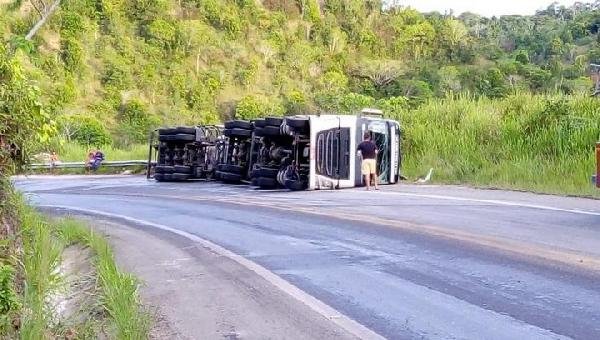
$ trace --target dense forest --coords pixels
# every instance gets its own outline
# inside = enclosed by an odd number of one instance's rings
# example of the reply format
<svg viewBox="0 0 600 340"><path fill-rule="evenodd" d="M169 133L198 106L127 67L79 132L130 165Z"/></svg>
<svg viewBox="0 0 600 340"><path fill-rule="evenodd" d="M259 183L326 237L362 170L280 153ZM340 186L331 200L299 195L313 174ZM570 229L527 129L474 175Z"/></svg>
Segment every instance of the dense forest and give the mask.
<svg viewBox="0 0 600 340"><path fill-rule="evenodd" d="M424 13L394 5L394 1L358 0L65 0L43 28L30 41L23 38L40 17L39 7L52 3L48 0L0 0L0 37L22 67L25 76L39 91L39 102L54 122L58 135L52 142L57 145L66 141L89 145L113 145L121 147L144 142L149 130L163 124L191 124L214 123L233 117L247 119L259 116L322 112L353 113L367 105L382 108L388 115L403 121L408 173L417 173L430 166L441 168L438 178L463 181L497 163L512 156L527 161L522 167L529 169L538 157L547 164L547 170L573 174L572 165L556 166L552 157L568 162L567 156L578 154L578 185L588 180L589 148L598 137L599 106L593 98L588 64L600 61L600 1L564 7L553 4L531 16L482 17L474 14ZM464 152L462 140L480 150L465 158L451 158ZM498 174L491 171L488 176L495 179Z"/></svg>
<svg viewBox="0 0 600 340"><path fill-rule="evenodd" d="M429 13L423 14L409 8L391 6L381 1L343 0L226 0L158 0L65 0L45 28L29 42L22 38L40 17L35 5L44 1L10 1L2 5L0 23L3 39L22 51L27 73L40 87L46 109L60 119L64 136L88 142L89 129L96 131L94 143L143 141L148 128L163 123L207 123L234 116L249 118L257 115L325 111L348 113L382 99L397 98L413 108L433 97L454 96L461 93L500 99L518 91L536 93L566 93L589 92L591 87L587 71L589 62L600 61L600 4L578 4L569 8L552 5L533 16L511 16L488 18L468 13L458 16ZM85 132L74 125L88 125Z"/></svg>

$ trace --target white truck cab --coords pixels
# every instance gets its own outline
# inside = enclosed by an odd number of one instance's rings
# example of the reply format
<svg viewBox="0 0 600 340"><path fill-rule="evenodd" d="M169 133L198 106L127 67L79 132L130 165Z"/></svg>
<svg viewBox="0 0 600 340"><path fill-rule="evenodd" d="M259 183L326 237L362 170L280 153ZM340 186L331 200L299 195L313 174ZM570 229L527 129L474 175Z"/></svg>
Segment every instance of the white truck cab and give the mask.
<svg viewBox="0 0 600 340"><path fill-rule="evenodd" d="M371 133L371 140L376 143L379 151L377 159L378 179L380 184L393 184L398 182L401 159L400 152L400 124L395 121L371 116L373 110L363 110L362 114L355 116L333 115L314 115L308 116L310 128L310 170L308 178L308 190L348 188L363 185L363 177L361 173L361 158L357 153L357 146L362 142L365 132Z"/></svg>

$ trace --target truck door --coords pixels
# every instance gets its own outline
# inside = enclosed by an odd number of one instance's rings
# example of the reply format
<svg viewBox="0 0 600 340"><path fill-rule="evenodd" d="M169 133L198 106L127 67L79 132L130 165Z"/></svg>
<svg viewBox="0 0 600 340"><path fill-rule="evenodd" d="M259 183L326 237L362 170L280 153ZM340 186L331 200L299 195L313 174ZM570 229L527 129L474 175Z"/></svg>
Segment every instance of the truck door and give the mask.
<svg viewBox="0 0 600 340"><path fill-rule="evenodd" d="M390 183L399 183L401 160L401 133L399 124L397 122L389 121L390 135L391 139L390 146L391 161L390 178Z"/></svg>

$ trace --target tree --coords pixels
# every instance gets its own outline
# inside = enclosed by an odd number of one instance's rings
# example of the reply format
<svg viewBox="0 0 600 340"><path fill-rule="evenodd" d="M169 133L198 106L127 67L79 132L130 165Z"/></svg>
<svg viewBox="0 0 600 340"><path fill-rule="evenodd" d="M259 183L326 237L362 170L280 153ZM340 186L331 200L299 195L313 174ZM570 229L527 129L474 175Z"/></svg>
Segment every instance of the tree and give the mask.
<svg viewBox="0 0 600 340"><path fill-rule="evenodd" d="M385 87L390 85L400 77L406 73L405 67L401 62L393 60L367 60L358 63L351 67L349 72L352 76L370 80L377 90L381 90Z"/></svg>
<svg viewBox="0 0 600 340"><path fill-rule="evenodd" d="M238 119L248 120L268 116L280 116L284 114L284 109L280 102L271 99L256 95L247 95L238 102L235 109L235 118Z"/></svg>
<svg viewBox="0 0 600 340"><path fill-rule="evenodd" d="M159 123L158 119L150 114L145 104L140 99L132 99L125 103L119 108L118 117L120 124L119 128L121 132L121 144L129 144L132 142L146 142L148 134L152 128L156 128Z"/></svg>
<svg viewBox="0 0 600 340"><path fill-rule="evenodd" d="M454 66L446 66L441 68L438 72L441 80L440 88L444 93L448 93L450 94L458 92L462 89L462 85L460 80L459 73L458 69Z"/></svg>
<svg viewBox="0 0 600 340"><path fill-rule="evenodd" d="M27 80L21 65L14 56L8 54L4 46L0 44L0 176L10 174L15 168L19 167L28 161L28 157L33 150L46 143L56 132L55 124L43 107L40 100L40 91Z"/></svg>
<svg viewBox="0 0 600 340"><path fill-rule="evenodd" d="M37 32L45 23L48 19L60 5L60 0L56 0L50 5L48 0L30 0L32 7L36 10L40 17L36 23L30 30L25 37L26 40L31 40Z"/></svg>
<svg viewBox="0 0 600 340"><path fill-rule="evenodd" d="M91 146L103 146L111 143L111 138L109 132L101 122L93 116L77 114L63 117L59 122L60 131L64 138L69 141L74 141L82 145Z"/></svg>

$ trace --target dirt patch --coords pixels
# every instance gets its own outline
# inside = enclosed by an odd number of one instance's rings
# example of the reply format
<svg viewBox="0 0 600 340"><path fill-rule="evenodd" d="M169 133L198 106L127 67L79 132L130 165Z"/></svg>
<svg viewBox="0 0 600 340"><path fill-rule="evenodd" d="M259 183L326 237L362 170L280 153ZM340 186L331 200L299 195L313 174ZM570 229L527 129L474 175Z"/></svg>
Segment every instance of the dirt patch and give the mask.
<svg viewBox="0 0 600 340"><path fill-rule="evenodd" d="M61 265L58 270L61 278L61 287L50 299L50 303L54 312L55 335L69 339L93 337L102 339L107 337L103 330L107 317L99 303L101 292L97 282L96 270L93 265L93 253L88 249L76 244L63 249Z"/></svg>

